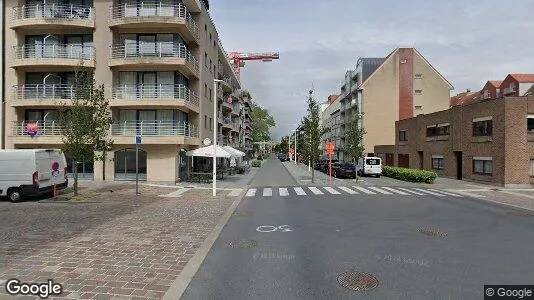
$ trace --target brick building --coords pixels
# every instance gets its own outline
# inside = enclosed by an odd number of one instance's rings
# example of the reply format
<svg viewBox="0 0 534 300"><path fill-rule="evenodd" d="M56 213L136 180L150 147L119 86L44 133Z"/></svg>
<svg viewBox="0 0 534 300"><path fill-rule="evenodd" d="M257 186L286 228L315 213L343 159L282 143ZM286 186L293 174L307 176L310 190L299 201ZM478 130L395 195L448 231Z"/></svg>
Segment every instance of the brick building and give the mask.
<svg viewBox="0 0 534 300"><path fill-rule="evenodd" d="M534 95L520 97L516 95L490 99L480 99L454 106L449 109L395 122L396 136L394 162L396 166L437 171L440 176L483 182L507 186L528 186L534 183Z"/></svg>

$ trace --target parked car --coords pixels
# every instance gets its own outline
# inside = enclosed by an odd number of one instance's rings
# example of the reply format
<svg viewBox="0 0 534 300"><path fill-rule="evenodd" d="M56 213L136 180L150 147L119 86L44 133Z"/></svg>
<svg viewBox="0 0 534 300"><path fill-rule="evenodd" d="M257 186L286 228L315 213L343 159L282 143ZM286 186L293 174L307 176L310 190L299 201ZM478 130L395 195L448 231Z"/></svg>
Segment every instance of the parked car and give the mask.
<svg viewBox="0 0 534 300"><path fill-rule="evenodd" d="M322 163L320 171L326 174L330 173L329 172L330 162L331 161L327 160ZM334 164L338 163L339 161L335 159L332 159L331 163L333 168Z"/></svg>
<svg viewBox="0 0 534 300"><path fill-rule="evenodd" d="M381 176L382 172L382 161L380 157L365 157L359 159L358 162L356 170L357 170L359 176L372 175L379 177Z"/></svg>
<svg viewBox="0 0 534 300"><path fill-rule="evenodd" d="M345 162L337 162L333 164L332 165L332 176L333 176L337 178L355 178L356 176L356 168L354 164Z"/></svg>
<svg viewBox="0 0 534 300"><path fill-rule="evenodd" d="M66 188L68 184L66 159L64 153L58 149L17 149L15 150L0 150L0 196L7 196L10 201L15 202L22 200L25 196L34 196L53 192L54 186L58 189Z"/></svg>
<svg viewBox="0 0 534 300"><path fill-rule="evenodd" d="M289 160L289 156L288 155L283 153L279 153L278 155L278 159L282 162L288 161Z"/></svg>

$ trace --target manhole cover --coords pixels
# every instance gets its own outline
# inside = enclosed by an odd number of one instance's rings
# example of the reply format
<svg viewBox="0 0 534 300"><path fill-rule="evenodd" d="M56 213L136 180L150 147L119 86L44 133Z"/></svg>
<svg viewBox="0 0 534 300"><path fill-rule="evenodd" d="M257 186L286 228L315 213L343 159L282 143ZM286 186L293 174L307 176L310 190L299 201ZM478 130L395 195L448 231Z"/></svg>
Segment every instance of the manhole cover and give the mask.
<svg viewBox="0 0 534 300"><path fill-rule="evenodd" d="M378 279L371 274L358 272L349 271L341 274L337 278L337 280L340 285L348 289L356 291L365 291L372 290L378 287L379 283Z"/></svg>
<svg viewBox="0 0 534 300"><path fill-rule="evenodd" d="M421 228L423 229L419 229L419 232L426 235L430 236L441 237L446 237L447 235L447 233L440 231L436 229L430 228Z"/></svg>
<svg viewBox="0 0 534 300"><path fill-rule="evenodd" d="M243 239L238 240L232 241L228 243L228 246L232 248L252 248L257 246L257 242L253 240Z"/></svg>
<svg viewBox="0 0 534 300"><path fill-rule="evenodd" d="M234 216L239 217L249 217L253 215L253 213L252 212L244 211L239 211L241 212L236 212L235 211Z"/></svg>

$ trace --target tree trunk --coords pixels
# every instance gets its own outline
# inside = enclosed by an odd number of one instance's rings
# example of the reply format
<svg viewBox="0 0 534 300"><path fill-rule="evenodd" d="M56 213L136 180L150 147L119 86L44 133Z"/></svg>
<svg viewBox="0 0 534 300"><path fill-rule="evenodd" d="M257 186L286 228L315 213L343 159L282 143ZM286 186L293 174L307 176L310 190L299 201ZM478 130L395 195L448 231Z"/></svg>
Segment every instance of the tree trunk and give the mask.
<svg viewBox="0 0 534 300"><path fill-rule="evenodd" d="M106 150L104 150L103 153L103 161L102 159L103 165L103 169L102 173L103 171L102 177L103 181L105 181L105 177L106 163Z"/></svg>
<svg viewBox="0 0 534 300"><path fill-rule="evenodd" d="M312 162L311 175L311 182L314 183L314 165Z"/></svg>
<svg viewBox="0 0 534 300"><path fill-rule="evenodd" d="M78 194L78 175L77 168L78 164L75 160L73 164L74 172L74 177L73 175L74 181L73 186L74 196L77 196Z"/></svg>
<svg viewBox="0 0 534 300"><path fill-rule="evenodd" d="M357 165L357 159L355 158L353 158L353 162L355 169L355 181L358 182L358 178Z"/></svg>

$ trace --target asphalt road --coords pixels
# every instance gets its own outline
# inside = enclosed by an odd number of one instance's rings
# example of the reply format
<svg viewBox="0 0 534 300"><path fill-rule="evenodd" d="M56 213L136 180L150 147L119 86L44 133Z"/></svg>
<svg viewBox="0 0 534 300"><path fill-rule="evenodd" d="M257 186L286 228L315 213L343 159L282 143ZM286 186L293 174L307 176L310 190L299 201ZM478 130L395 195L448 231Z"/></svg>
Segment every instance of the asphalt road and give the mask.
<svg viewBox="0 0 534 300"><path fill-rule="evenodd" d="M280 196L274 192L272 197L245 197L224 229L181 299L483 299L483 284L531 284L534 277L533 241L534 215L467 198L424 196L346 194L336 195ZM258 173L253 186L291 186L295 182L284 182L286 171L278 160L272 159ZM378 287L365 291L354 291L339 285L338 276L349 271L369 273L379 281ZM420 233L425 228L430 235ZM239 247L230 247L232 241ZM352 280L356 285L362 281Z"/></svg>

